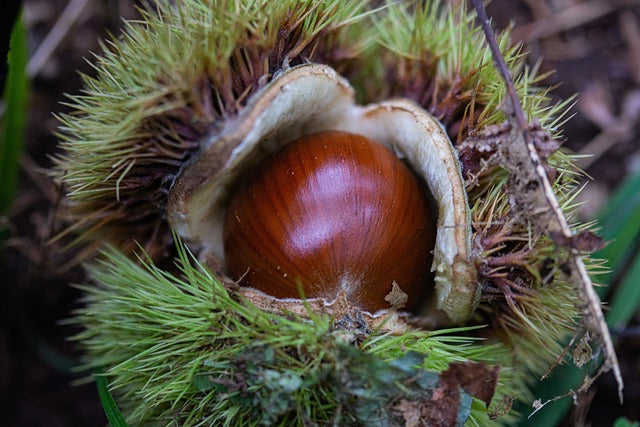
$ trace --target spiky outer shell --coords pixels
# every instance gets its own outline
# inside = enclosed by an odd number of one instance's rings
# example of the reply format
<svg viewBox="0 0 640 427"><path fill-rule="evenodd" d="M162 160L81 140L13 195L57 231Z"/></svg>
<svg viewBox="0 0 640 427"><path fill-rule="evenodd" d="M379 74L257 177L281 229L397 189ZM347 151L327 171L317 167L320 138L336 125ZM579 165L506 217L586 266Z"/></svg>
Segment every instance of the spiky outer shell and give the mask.
<svg viewBox="0 0 640 427"><path fill-rule="evenodd" d="M268 84L279 69L312 61L332 66L355 86L358 99L364 103L395 97L408 97L440 119L460 153L472 215L475 263L483 293L474 321L491 325L486 334L500 339L510 348L521 378L531 372L540 372L559 351L559 342L573 326L576 315L571 288L554 269L550 242L513 218L505 189L505 173L497 167L484 167L487 153L475 146L464 145L469 135L488 134L506 118L499 109L505 91L472 14L436 0L418 5L392 1L379 11L368 1L332 0L272 1L186 0L173 7L168 1L159 3L158 10L144 14L142 23L128 23L125 36L105 44L103 55L96 60L96 77L85 77L86 92L70 98L74 113L60 116L63 153L58 157L54 173L67 190L69 216L73 229L82 229L84 239L110 241L128 253L136 240L148 248L152 259L161 259L173 246L165 212L169 187L180 170L198 150L203 140L236 118L252 95ZM121 385L129 398L132 417L138 421L159 413L148 410L159 400L146 399L134 388L167 377L162 371L132 379L130 373L153 362L145 355L167 338L174 344L185 338L186 346L218 348L191 330L181 335L162 336L156 329L105 331L115 321L102 306L107 300L121 298L126 303L120 316L132 321L141 314L135 306L145 307L143 294L128 295L120 285L127 276L116 268L92 269L92 276L100 291L88 289L90 305L78 319L89 328L81 337L88 350L91 366L119 367L110 371L116 385ZM525 67L520 49L509 45L507 34L498 39L528 114L554 135L567 104L548 105L547 90L536 88L536 70ZM553 152L547 161L558 173L554 182L562 205L570 204L574 175L568 157ZM178 407L179 390L172 394L159 386L152 395L171 408ZM171 363L196 369L187 359L206 360L202 352L175 355ZM242 311L247 318L260 315L254 306L228 304L215 310ZM143 344L134 351L109 352L109 357L100 357L105 348L123 349L121 343L135 340ZM195 413L186 409L178 418L188 419ZM126 259L115 256L110 259L114 267ZM162 320L168 325L181 320L170 316ZM152 279L138 275L136 279L142 285ZM195 270L183 269L187 277L194 278ZM204 409L193 401L184 407Z"/></svg>

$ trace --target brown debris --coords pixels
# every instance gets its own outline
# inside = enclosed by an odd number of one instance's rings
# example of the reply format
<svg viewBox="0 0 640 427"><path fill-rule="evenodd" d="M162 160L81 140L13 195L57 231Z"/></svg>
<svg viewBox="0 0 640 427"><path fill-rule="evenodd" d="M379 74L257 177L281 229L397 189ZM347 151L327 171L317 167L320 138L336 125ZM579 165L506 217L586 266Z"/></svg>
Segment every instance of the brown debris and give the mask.
<svg viewBox="0 0 640 427"><path fill-rule="evenodd" d="M385 300L389 303L390 307L397 309L405 307L408 300L408 296L400 287L395 281L393 281L392 290L385 296Z"/></svg>
<svg viewBox="0 0 640 427"><path fill-rule="evenodd" d="M416 405L416 403L405 399L402 399L394 408L401 415L404 420L405 427L418 427L422 425L421 422L422 413L420 405Z"/></svg>
<svg viewBox="0 0 640 427"><path fill-rule="evenodd" d="M483 401L488 408L496 390L498 377L500 369L498 365L492 366L482 363L467 362L465 363L451 363L448 370L440 376L453 384L457 384L469 394Z"/></svg>
<svg viewBox="0 0 640 427"><path fill-rule="evenodd" d="M523 222L532 224L535 229L557 236L561 235L573 243L571 230L554 194L545 169L533 143L534 136L525 129L520 131L516 129L512 134L512 143L501 147L501 163L510 173L508 188L512 208L521 218ZM604 319L599 299L593 288L592 283L578 249L572 246L558 252L558 260L568 281L574 285L578 295L576 305L582 310L582 320L588 332L601 347L605 356L604 367L612 369L619 384L620 399L622 399L622 380L610 335ZM587 239L578 238L577 243Z"/></svg>
<svg viewBox="0 0 640 427"><path fill-rule="evenodd" d="M491 166L495 166L501 162L496 156L502 147L510 144L512 128L511 122L505 122L499 125L488 126L480 131L470 132L469 137L458 146L459 157L462 165L463 174L469 185L477 183L478 178L491 170ZM543 129L537 120L527 125L527 129L534 137L534 146L537 152L548 179L553 182L557 171L547 163L548 158L560 148L560 140L552 137L547 130Z"/></svg>
<svg viewBox="0 0 640 427"><path fill-rule="evenodd" d="M589 338L587 333L582 337L580 341L575 347L572 351L572 359L575 364L579 368L581 368L592 359L592 350L589 344Z"/></svg>
<svg viewBox="0 0 640 427"><path fill-rule="evenodd" d="M556 245L561 246L566 246L574 249L582 253L592 253L601 249L606 245L603 238L590 231L586 230L569 237L557 232L550 232L549 235Z"/></svg>
<svg viewBox="0 0 640 427"><path fill-rule="evenodd" d="M488 413L489 419L494 420L507 414L510 410L513 404L514 398L511 396L504 395L499 403L498 403L493 410Z"/></svg>
<svg viewBox="0 0 640 427"><path fill-rule="evenodd" d="M406 426L430 426L441 427L455 426L457 422L457 417L460 404L460 389L484 402L488 407L495 393L500 367L474 362L466 362L464 363L451 363L448 370L441 373L439 384L433 391L429 399L414 401L403 399L394 406L394 410L404 419Z"/></svg>
<svg viewBox="0 0 640 427"><path fill-rule="evenodd" d="M498 147L508 141L507 137L512 125L506 122L500 125L493 125L487 126L479 131L471 131L468 138L463 141L457 148L460 162L461 162L463 174L468 183L476 183L479 177L489 171L492 160L498 150Z"/></svg>

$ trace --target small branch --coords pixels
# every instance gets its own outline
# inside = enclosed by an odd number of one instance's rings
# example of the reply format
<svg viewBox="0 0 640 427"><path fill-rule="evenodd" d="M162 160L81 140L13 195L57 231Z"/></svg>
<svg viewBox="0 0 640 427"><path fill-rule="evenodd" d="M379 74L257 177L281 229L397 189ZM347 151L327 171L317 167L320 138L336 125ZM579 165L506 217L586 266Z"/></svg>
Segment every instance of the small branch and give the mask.
<svg viewBox="0 0 640 427"><path fill-rule="evenodd" d="M530 223L538 230L552 236L563 236L567 244L557 244L558 263L562 268L568 281L573 284L577 294L576 306L582 311L582 323L589 334L602 349L605 361L594 378L586 377L579 390L584 390L602 373L612 369L618 384L619 399L622 403L623 381L612 340L602 312L600 300L594 290L589 276L579 251L571 246L573 234L556 198L546 173L543 161L537 151L539 128L528 123L516 91L510 72L500 51L481 0L473 0L473 4L477 12L496 66L506 85L508 102L505 112L511 125L509 142L500 146L497 160L509 173L508 190L513 214Z"/></svg>
<svg viewBox="0 0 640 427"><path fill-rule="evenodd" d="M540 381L546 379L556 367L560 365L563 361L565 356L573 346L577 340L582 337L585 331L578 331L572 338L568 344L557 358L555 362L550 366L545 373L541 376Z"/></svg>
<svg viewBox="0 0 640 427"><path fill-rule="evenodd" d="M491 29L490 22L487 16L486 11L481 0L473 0L473 4L478 16L479 21L486 36L486 40L492 53L494 64L502 76L507 88L507 95L511 104L511 108L518 126L523 129L527 126L527 119L521 106L519 98L515 88L511 74L506 63Z"/></svg>
<svg viewBox="0 0 640 427"><path fill-rule="evenodd" d="M28 62L26 71L28 76L32 78L38 75L44 65L49 59L68 33L71 28L89 3L89 0L71 0L66 7L52 28Z"/></svg>
<svg viewBox="0 0 640 427"><path fill-rule="evenodd" d="M566 8L554 11L553 13L546 17L522 26L514 30L514 39L527 42L546 38L552 35L579 27L623 8L637 6L640 2L637 0L594 0L592 1L578 2Z"/></svg>

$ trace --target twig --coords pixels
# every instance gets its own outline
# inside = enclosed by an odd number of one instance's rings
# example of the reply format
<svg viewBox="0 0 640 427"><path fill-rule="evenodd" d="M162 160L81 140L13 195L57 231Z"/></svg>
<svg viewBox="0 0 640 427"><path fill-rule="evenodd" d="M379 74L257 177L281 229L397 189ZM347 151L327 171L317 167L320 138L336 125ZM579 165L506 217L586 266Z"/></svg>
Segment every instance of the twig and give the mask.
<svg viewBox="0 0 640 427"><path fill-rule="evenodd" d="M66 7L54 25L28 62L26 70L27 75L31 78L39 74L42 68L62 41L89 2L89 0L71 0Z"/></svg>
<svg viewBox="0 0 640 427"><path fill-rule="evenodd" d="M548 377L555 368L560 365L563 361L565 356L568 352L573 346L578 339L584 333L580 332L574 335L568 344L562 352L556 359L552 365L550 365L546 372L541 376L540 381L541 381Z"/></svg>
<svg viewBox="0 0 640 427"><path fill-rule="evenodd" d="M599 159L603 154L614 146L629 142L633 137L640 121L640 90L634 90L625 97L622 107L622 113L616 117L611 116L610 121L603 128L602 132L596 136L577 153L584 156L577 162L581 168L586 169ZM595 123L601 125L593 118L590 119Z"/></svg>
<svg viewBox="0 0 640 427"><path fill-rule="evenodd" d="M507 95L511 105L511 112L514 115L517 126L522 129L526 128L528 123L518 97L511 74L506 63L493 34L488 17L487 17L485 8L480 0L473 0L473 4L486 37L496 67L503 78L507 88Z"/></svg>
<svg viewBox="0 0 640 427"><path fill-rule="evenodd" d="M579 395L583 393L586 393L594 382L602 373L606 372L604 364L598 371L594 377L587 376L579 388L576 390L571 389L566 393L562 395L556 396L547 400L543 402L539 399L533 402L533 406L534 410L532 412L527 418L530 418L541 409L548 404L559 400L572 395L574 399L574 403L577 402Z"/></svg>
<svg viewBox="0 0 640 427"><path fill-rule="evenodd" d="M629 132L634 130L632 127L619 127L615 128L610 128L603 131L590 140L585 146L580 149L578 153L581 157L577 161L577 163L580 168L585 170L596 162L609 150L615 146L623 142L629 138Z"/></svg>
<svg viewBox="0 0 640 427"><path fill-rule="evenodd" d="M40 192L51 204L55 203L56 198L56 194L55 188L51 180L46 178L46 170L35 162L36 161L28 154L24 154L20 160L20 165L23 172L28 176L31 181Z"/></svg>
<svg viewBox="0 0 640 427"><path fill-rule="evenodd" d="M510 172L509 183L511 187L510 202L515 211L539 230L544 231L550 236L562 236L565 241L572 242L572 232L555 196L536 147L536 137L532 127L527 122L506 63L500 51L481 0L472 0L485 35L486 40L491 50L495 65L506 84L509 103L505 106L508 119L512 126L509 143L500 145L501 164ZM604 362L594 378L586 377L579 390L582 390L603 372L612 370L617 381L619 398L622 403L623 382L615 350L602 311L600 301L594 290L580 253L570 245L555 243L559 250L558 260L567 278L575 287L578 299L576 305L582 312L582 321L586 330L603 351Z"/></svg>
<svg viewBox="0 0 640 427"><path fill-rule="evenodd" d="M640 86L640 30L637 19L633 12L629 11L625 11L620 16L619 20L621 29L621 33L628 47L630 66L630 70L636 84Z"/></svg>
<svg viewBox="0 0 640 427"><path fill-rule="evenodd" d="M554 13L548 17L514 29L513 34L514 39L527 42L539 39L543 39L551 35L578 27L584 24L602 17L619 9L626 7L640 4L638 0L596 0L594 1L582 2Z"/></svg>

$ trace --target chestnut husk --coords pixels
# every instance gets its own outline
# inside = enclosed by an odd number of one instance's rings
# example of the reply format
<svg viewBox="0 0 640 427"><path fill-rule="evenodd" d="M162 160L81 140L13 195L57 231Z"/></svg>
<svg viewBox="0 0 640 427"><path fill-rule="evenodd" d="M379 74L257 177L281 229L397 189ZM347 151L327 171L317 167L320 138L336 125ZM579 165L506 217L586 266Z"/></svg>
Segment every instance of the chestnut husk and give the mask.
<svg viewBox="0 0 640 427"><path fill-rule="evenodd" d="M403 159L426 184L435 202L438 214L436 240L432 270L435 275L436 301L423 301L419 313L429 325L438 326L463 323L470 317L479 300L479 290L475 269L470 259L471 236L470 213L459 162L455 149L441 124L430 114L411 101L398 99L362 106L355 105L354 91L347 80L330 67L322 64L305 64L280 72L266 87L251 98L240 115L201 143L202 149L182 170L171 188L167 208L170 225L199 255L207 264L218 272L224 275L223 221L231 194L246 173L264 158L288 143L302 136L329 130L340 130L364 135L390 148L399 158ZM238 288L239 292L263 309L293 312L303 316L307 309L301 300L275 298L251 288ZM326 312L338 317L353 309L349 301L306 299L314 311ZM365 313L375 327L387 319L386 313Z"/></svg>
<svg viewBox="0 0 640 427"><path fill-rule="evenodd" d="M289 325L288 338L314 330L310 354L334 350L337 337L365 355L386 346L377 356L392 363L407 350L427 354L422 365L440 371L446 368L431 347L439 335L454 342L443 360L475 359L516 367L500 372L503 397L527 398L519 382L532 374L544 372L561 349L559 344L574 325L571 285L554 276L551 283L535 280L539 259L553 260L553 247L541 237L528 234L527 225L513 222L503 187L504 171L484 167L491 153L481 144L462 143L470 133L492 137L491 125L501 123L502 82L492 69L490 56L479 38L472 14L433 1L423 7L391 2L370 25L375 31L332 31L354 24L348 12L335 27L310 24L312 37L297 29L290 13L265 17L275 30L277 43L261 45L262 29L240 40L227 59L219 60L196 49L230 28L213 26L202 5L221 8L222 2L185 0L184 6L160 6L160 18L145 15L145 25L130 27L131 37L116 41L98 65L98 79L87 79L88 95L74 98L77 115L62 116L62 133L67 153L58 159L57 176L66 185L73 210L73 228L87 228L83 237L94 242L112 241L122 252L111 250L89 267L89 280L98 286L85 286L87 304L75 320L87 329L77 337L88 352L87 367L108 370L107 377L132 420L149 420L158 414L192 422L200 416L222 417L241 408L238 402L212 401L211 393L176 390L174 385L192 381L194 372L210 378L213 359L224 373L208 385L218 394L220 385L243 388L251 358L259 355L253 341L266 342L287 356L305 357L304 347L285 347L278 338ZM433 143L416 145L444 154L446 168L430 186L435 199L439 190L452 202L450 216L441 212L441 246L438 296L423 308L422 316L409 317L391 310L378 316L360 312L340 296L336 301L279 301L252 289L240 288L224 274L224 253L218 250L217 228L230 192L246 172L279 145L269 132L282 136L282 144L309 132L324 129L318 117L339 128L381 138L423 178L421 152L415 145L388 138L388 132L403 136L438 134ZM530 116L542 118L545 128L552 128L567 104L549 106L545 89L534 88L535 72L524 69L518 48L510 48L505 35L499 41ZM516 285L531 292L516 296L515 306L506 303L507 292L492 282L495 262L515 252ZM308 2L288 5L313 21L346 9L369 16L359 2ZM409 97L361 106L354 104L352 87L334 69L345 75L367 102L397 96ZM456 153L443 128L423 108L438 117L461 152L467 188L465 192ZM443 330L437 327L466 320L468 325L491 324L490 328ZM293 365L287 360L268 365L268 373L287 374ZM130 251L136 239L151 253L133 262ZM178 251L178 273L161 259ZM559 195L570 199L569 184L558 179ZM468 334L492 338L474 348ZM230 337L227 322L249 330ZM188 256L189 249L214 270L214 274ZM368 36L378 45L369 52L362 48ZM569 168L567 159L555 156L552 161ZM259 361L272 363L268 347ZM184 46L173 38L189 33ZM172 237L165 217L179 234ZM260 2L228 2L243 7ZM499 349L509 348L510 356L501 357ZM367 338L375 344L358 347ZM309 60L332 65L306 64ZM222 317L215 327L208 322ZM471 222L475 236L470 243ZM273 383L258 383L268 389Z"/></svg>

